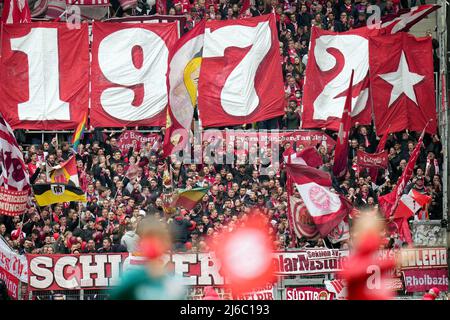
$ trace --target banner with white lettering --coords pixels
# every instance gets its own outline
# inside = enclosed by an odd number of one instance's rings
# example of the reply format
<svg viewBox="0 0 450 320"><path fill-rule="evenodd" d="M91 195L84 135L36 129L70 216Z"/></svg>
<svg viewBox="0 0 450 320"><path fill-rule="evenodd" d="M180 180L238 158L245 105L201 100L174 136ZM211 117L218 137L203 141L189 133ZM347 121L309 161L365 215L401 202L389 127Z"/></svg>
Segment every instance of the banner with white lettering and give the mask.
<svg viewBox="0 0 450 320"><path fill-rule="evenodd" d="M19 280L23 282L28 282L28 271L27 260L24 255L20 255L12 250L11 249L2 237L0 237L0 279L4 279L2 280L5 281L7 290L9 295L14 299L18 299L19 287L20 283Z"/></svg>
<svg viewBox="0 0 450 320"><path fill-rule="evenodd" d="M333 300L334 294L329 292L325 288L305 287L286 287L286 300Z"/></svg>
<svg viewBox="0 0 450 320"><path fill-rule="evenodd" d="M358 166L362 167L371 168L379 168L383 169L387 168L388 162L388 156L387 151L385 151L378 153L372 154L359 150L357 152L357 162Z"/></svg>
<svg viewBox="0 0 450 320"><path fill-rule="evenodd" d="M27 255L29 275L29 290L56 290L79 289L98 289L117 285L121 275L127 270L141 264L146 261L141 257L133 256L127 253L112 253L108 254L96 254L64 255L60 254L50 255ZM187 254L170 254L163 256L168 270L173 270L174 274L182 275L183 285L197 286L224 285L224 278L219 272L219 265L213 253L198 253Z"/></svg>
<svg viewBox="0 0 450 320"><path fill-rule="evenodd" d="M166 107L168 102L166 76L168 69L168 61L169 51L175 43L177 36L176 23L170 23L113 23L93 22L92 62L92 95L91 124L96 127L153 126L164 126L166 118Z"/></svg>
<svg viewBox="0 0 450 320"><path fill-rule="evenodd" d="M421 269L405 270L403 273L405 285L406 292L424 292L428 291L431 287L436 287L440 290L446 292L448 291L448 268L443 268L439 269Z"/></svg>
<svg viewBox="0 0 450 320"><path fill-rule="evenodd" d="M8 190L1 186L0 187L0 215L14 216L23 214L26 209L28 201L28 196L29 190L24 191L20 191Z"/></svg>
<svg viewBox="0 0 450 320"><path fill-rule="evenodd" d="M89 72L89 52L88 25L83 23L78 29L68 28L69 24L41 22L40 23L10 24L2 26L2 43L0 75L2 80L0 86L0 100L2 104L0 110L7 121L13 128L49 130L74 129L81 121L88 108Z"/></svg>
<svg viewBox="0 0 450 320"><path fill-rule="evenodd" d="M133 151L139 152L148 142L151 148L156 144L160 142L161 136L157 133L143 134L137 131L133 130L126 130L119 136L117 144L123 154L127 154L130 147L133 147Z"/></svg>
<svg viewBox="0 0 450 320"><path fill-rule="evenodd" d="M326 146L327 150L331 151L336 143L334 139L324 132L316 130L301 130L290 132L281 132L277 130L263 131L225 130L222 134L229 142L240 141L256 142L262 144L266 144L270 146L271 143L276 141L283 145L289 142L292 146L295 142L297 148L301 145L306 148L311 146L315 147L319 144Z"/></svg>
<svg viewBox="0 0 450 320"><path fill-rule="evenodd" d="M276 275L308 275L328 273L333 273L343 270L343 265L347 260L349 253L347 250L328 249L307 249L299 251L279 252L274 253L274 262L277 267Z"/></svg>
<svg viewBox="0 0 450 320"><path fill-rule="evenodd" d="M436 269L447 268L447 248L415 248L413 249L404 249L400 251L400 256L401 266L402 270L409 269L419 269L417 268L426 269Z"/></svg>

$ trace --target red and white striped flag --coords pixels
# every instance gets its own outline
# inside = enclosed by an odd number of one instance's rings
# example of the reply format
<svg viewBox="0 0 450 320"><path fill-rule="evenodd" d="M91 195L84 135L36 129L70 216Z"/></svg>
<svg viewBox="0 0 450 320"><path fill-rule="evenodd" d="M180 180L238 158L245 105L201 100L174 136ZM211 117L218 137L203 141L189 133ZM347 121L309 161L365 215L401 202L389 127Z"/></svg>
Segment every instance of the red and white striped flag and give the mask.
<svg viewBox="0 0 450 320"><path fill-rule="evenodd" d="M290 148L285 150L283 154L284 161L287 165L288 163L295 164L300 164L309 166L314 167L318 167L323 164L323 160L315 147L309 147L302 150L303 151L295 152L291 146Z"/></svg>
<svg viewBox="0 0 450 320"><path fill-rule="evenodd" d="M350 211L351 205L343 196L332 192L330 189L332 185L331 176L325 172L308 166L293 164L286 164L288 180L295 185L301 196L305 205L309 212L321 236L325 237L337 226Z"/></svg>
<svg viewBox="0 0 450 320"><path fill-rule="evenodd" d="M0 185L3 185L6 189L13 190L22 191L30 189L30 182L29 175L24 162L23 156L16 139L11 128L0 113L0 167L1 171L0 178Z"/></svg>
<svg viewBox="0 0 450 320"><path fill-rule="evenodd" d="M385 32L389 34L393 34L398 32L403 31L407 32L411 27L431 13L441 7L440 5L432 4L422 5L413 7L409 9L404 10L403 13L389 15L383 18L382 21L381 26Z"/></svg>

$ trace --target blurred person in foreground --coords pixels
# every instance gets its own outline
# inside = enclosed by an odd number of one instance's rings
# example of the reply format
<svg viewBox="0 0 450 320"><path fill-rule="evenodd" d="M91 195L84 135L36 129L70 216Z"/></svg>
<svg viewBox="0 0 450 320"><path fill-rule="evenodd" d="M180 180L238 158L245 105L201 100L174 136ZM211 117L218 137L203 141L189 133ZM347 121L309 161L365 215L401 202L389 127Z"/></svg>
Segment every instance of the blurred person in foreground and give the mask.
<svg viewBox="0 0 450 320"><path fill-rule="evenodd" d="M136 232L140 239L138 249L141 255L146 258L145 264L131 267L125 271L117 287L112 290L111 299L116 300L176 300L185 299L186 295L185 287L183 286L180 278L169 274L166 269L163 256L171 247L170 235L165 225L152 216L147 216L139 222Z"/></svg>
<svg viewBox="0 0 450 320"><path fill-rule="evenodd" d="M391 258L384 260L380 260L377 256L377 252L383 244L383 239L381 235L385 226L381 219L379 218L377 209L362 210L352 227L353 241L353 249L343 269L340 273L340 277L345 278L347 285L347 300L389 300L394 298L394 294L388 285L390 277L390 272L396 265L395 259Z"/></svg>

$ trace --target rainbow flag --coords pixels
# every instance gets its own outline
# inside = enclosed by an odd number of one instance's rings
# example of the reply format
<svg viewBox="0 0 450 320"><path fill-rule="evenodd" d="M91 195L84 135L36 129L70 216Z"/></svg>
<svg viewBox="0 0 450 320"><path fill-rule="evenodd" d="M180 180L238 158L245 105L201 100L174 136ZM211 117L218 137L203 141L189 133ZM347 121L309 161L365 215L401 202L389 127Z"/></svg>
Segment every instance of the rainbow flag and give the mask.
<svg viewBox="0 0 450 320"><path fill-rule="evenodd" d="M85 128L86 130L87 120L87 113L86 113L83 118L82 122L78 124L78 125L74 133L72 140L73 148L75 151L75 152L79 151L77 149L81 139L82 139L84 132Z"/></svg>
<svg viewBox="0 0 450 320"><path fill-rule="evenodd" d="M172 202L171 207L182 207L186 209L186 210L190 210L194 208L197 204L209 190L209 188L195 188L191 189L185 190L180 190L175 198Z"/></svg>

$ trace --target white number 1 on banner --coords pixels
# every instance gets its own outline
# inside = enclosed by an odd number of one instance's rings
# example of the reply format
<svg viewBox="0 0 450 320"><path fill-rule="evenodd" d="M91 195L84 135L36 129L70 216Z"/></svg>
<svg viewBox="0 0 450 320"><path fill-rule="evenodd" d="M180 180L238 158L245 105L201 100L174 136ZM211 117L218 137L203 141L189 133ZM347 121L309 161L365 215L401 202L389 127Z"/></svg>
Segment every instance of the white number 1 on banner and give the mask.
<svg viewBox="0 0 450 320"><path fill-rule="evenodd" d="M70 120L70 112L69 103L60 100L59 69L58 42L57 28L32 28L29 34L23 37L11 39L11 50L20 51L26 54L28 59L29 86L29 97L27 101L18 104L18 114L19 120Z"/></svg>

